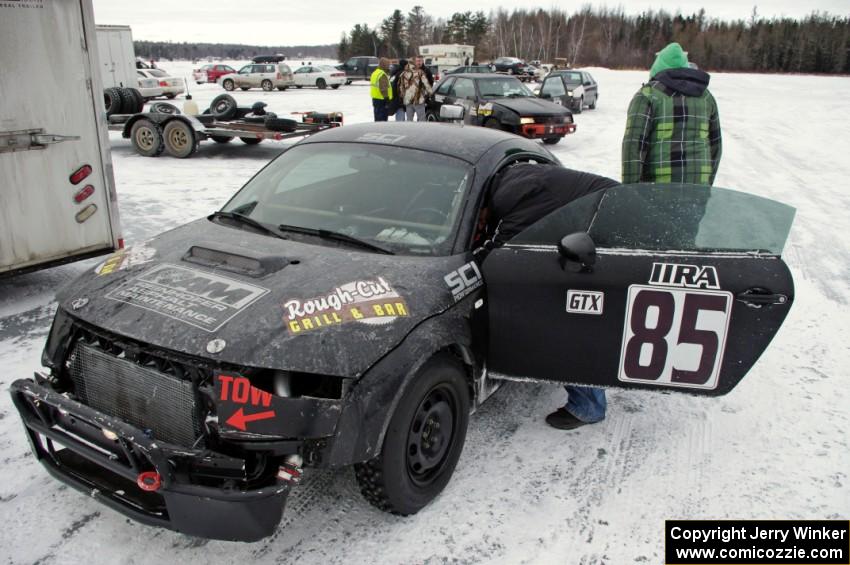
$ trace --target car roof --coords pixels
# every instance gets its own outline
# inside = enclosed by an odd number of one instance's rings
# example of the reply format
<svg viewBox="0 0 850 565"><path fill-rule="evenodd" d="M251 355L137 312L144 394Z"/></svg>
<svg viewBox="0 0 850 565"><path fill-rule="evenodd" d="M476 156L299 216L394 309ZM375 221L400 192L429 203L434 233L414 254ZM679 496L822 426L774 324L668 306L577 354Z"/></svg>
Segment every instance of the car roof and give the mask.
<svg viewBox="0 0 850 565"><path fill-rule="evenodd" d="M539 148L535 142L509 133L487 128L446 123L369 122L334 128L311 136L297 145L333 142L374 143L444 154L456 157L471 163L475 163L496 145L506 141L513 142L517 147L539 152Z"/></svg>

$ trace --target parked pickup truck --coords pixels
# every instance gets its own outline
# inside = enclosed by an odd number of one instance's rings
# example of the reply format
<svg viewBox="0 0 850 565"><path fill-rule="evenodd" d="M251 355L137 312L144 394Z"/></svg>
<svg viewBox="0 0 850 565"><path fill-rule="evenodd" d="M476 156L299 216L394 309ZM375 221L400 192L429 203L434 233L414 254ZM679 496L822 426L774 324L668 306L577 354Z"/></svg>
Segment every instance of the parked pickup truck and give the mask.
<svg viewBox="0 0 850 565"><path fill-rule="evenodd" d="M335 68L346 72L346 85L350 84L354 80L369 80L372 72L378 67L379 61L378 57L368 56L356 56L350 58L344 63Z"/></svg>

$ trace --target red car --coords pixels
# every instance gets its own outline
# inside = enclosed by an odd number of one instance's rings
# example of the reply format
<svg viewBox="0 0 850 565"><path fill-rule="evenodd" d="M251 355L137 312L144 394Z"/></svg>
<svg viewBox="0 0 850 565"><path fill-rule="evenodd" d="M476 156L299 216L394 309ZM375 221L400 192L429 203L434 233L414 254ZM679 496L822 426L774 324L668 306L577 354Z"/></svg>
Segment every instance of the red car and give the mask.
<svg viewBox="0 0 850 565"><path fill-rule="evenodd" d="M222 75L236 72L236 70L228 65L222 64L208 64L210 65L205 65L198 69L193 70L193 77L197 84L201 84L205 82L215 83Z"/></svg>

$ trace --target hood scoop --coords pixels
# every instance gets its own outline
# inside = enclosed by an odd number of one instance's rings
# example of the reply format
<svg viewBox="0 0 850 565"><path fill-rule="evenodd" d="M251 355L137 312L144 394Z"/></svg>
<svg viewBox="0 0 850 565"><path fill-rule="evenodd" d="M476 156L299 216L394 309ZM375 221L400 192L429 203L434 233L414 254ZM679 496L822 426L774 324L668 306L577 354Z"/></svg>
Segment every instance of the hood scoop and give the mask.
<svg viewBox="0 0 850 565"><path fill-rule="evenodd" d="M279 256L255 256L243 249L215 249L211 247L197 246L192 246L186 254L182 257L182 261L199 265L204 267L217 269L255 278L261 278L278 271L290 264L297 264L301 261Z"/></svg>

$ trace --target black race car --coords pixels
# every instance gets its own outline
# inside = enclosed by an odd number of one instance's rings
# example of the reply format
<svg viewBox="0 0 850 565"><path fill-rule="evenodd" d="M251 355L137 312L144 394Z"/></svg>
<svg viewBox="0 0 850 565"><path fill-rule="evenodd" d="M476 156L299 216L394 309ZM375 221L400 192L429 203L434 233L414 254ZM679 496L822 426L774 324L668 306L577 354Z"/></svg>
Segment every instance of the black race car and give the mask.
<svg viewBox="0 0 850 565"><path fill-rule="evenodd" d="M566 135L574 132L576 128L570 111L562 106L539 98L516 78L498 74L467 73L447 76L436 87L426 109L427 120L438 122L445 113L441 113L443 106L461 106L463 123L508 131L534 139L541 138L545 144L556 144Z"/></svg>
<svg viewBox="0 0 850 565"><path fill-rule="evenodd" d="M719 188L673 185L620 185L573 200L478 260L481 218L492 179L506 168L521 162L558 163L542 145L502 132L443 124L386 123L348 126L320 133L289 148L252 178L220 211L117 253L64 289L42 359L48 370L12 384L11 392L36 456L52 475L138 521L204 537L253 541L275 531L288 493L305 467L353 466L365 497L378 508L405 515L419 511L447 485L461 453L471 408L483 402L503 379L552 380L591 385L721 395L733 389L771 341L793 301L793 280L780 256L794 210L773 201Z"/></svg>

